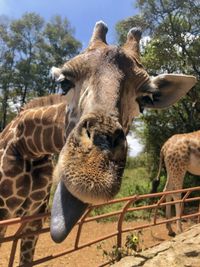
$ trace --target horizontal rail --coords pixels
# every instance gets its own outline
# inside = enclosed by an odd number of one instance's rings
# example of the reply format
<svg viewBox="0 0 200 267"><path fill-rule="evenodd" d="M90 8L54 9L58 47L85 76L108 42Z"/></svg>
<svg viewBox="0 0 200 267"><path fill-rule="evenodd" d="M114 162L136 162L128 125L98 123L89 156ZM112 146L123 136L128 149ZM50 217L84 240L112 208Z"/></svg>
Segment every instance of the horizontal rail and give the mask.
<svg viewBox="0 0 200 267"><path fill-rule="evenodd" d="M148 198L159 197L165 195L180 193L185 193L189 191L192 192L196 191L200 191L200 185L199 187L195 187L187 189L168 191L157 193L152 194L136 195L132 196L123 198L115 199L101 204L95 205L92 206L92 210L93 210L102 206L123 202L131 200L137 196L137 200L140 200ZM10 225L19 223L23 223L43 218L49 217L51 213L40 213L42 214L15 218L13 219L1 220L0 222L0 226L6 225ZM85 221L88 222L95 220L112 216L117 215L121 212L121 210L116 212L111 212L104 215L93 216L92 218L86 218ZM194 201L200 199L200 197L196 197L198 198L190 198L183 201L185 202ZM171 205L177 203L173 201L170 202L162 203L162 206ZM148 208L152 208L156 206L156 204L152 205L148 205ZM138 210L140 209L144 209L143 206L137 208ZM182 202L181 200L176 202L178 203ZM77 224L81 223L79 221Z"/></svg>
<svg viewBox="0 0 200 267"><path fill-rule="evenodd" d="M37 220L38 219L43 219L50 216L50 213L40 213L42 214L28 216L20 217L12 219L2 220L0 222L0 226L4 226L7 225L7 226L20 223L24 223Z"/></svg>
<svg viewBox="0 0 200 267"><path fill-rule="evenodd" d="M128 228L126 228L123 230L122 231L123 233L135 230L145 229L146 228L157 225L166 224L168 222L172 222L176 221L180 219L180 217L175 217L175 218L164 220L156 222L156 224L154 223L150 223L139 226L132 227ZM187 219L195 217L200 216L200 212L198 212L198 213L186 215L181 216L181 219Z"/></svg>

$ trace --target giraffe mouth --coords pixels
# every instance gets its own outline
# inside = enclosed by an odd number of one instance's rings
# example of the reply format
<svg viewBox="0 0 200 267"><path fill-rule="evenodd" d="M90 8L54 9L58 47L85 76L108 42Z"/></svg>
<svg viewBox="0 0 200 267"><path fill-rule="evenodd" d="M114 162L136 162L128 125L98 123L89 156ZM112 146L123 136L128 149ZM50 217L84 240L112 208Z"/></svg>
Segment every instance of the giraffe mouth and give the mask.
<svg viewBox="0 0 200 267"><path fill-rule="evenodd" d="M86 203L95 204L106 202L114 197L118 192L120 188L123 171L125 166L127 151L127 147L126 138L122 128L117 119L110 116L105 116L101 113L96 115L92 113L84 116L74 129L70 133L64 146L59 156L58 162L54 172L54 176L55 180L60 181L54 196L51 221L51 235L53 240L58 243L62 242L67 236L88 207Z"/></svg>
<svg viewBox="0 0 200 267"><path fill-rule="evenodd" d="M72 229L81 217L89 205L89 204L83 202L73 196L67 189L62 181L60 181L57 187L54 197L51 213L51 218L50 233L52 238L54 242L59 243L61 243L68 235Z"/></svg>

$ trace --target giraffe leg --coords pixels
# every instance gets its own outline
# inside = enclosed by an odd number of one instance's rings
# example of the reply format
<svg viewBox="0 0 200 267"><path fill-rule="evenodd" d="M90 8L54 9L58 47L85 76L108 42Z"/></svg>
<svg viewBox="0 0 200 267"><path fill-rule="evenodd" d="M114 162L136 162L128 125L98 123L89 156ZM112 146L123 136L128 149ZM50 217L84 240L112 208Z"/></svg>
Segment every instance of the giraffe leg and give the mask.
<svg viewBox="0 0 200 267"><path fill-rule="evenodd" d="M45 195L41 202L39 200L35 204L33 200L29 201L35 205L38 205L38 211L33 214L37 214L47 212L51 186L52 180L53 165L52 162L51 157L49 157L41 160L35 161L32 170L33 187L38 188L38 185L42 184L43 186L42 188L40 185L39 189L43 189L45 193ZM33 261L33 260L36 244L38 240L38 235L30 235L32 236L25 237L21 239L20 265L22 265ZM43 220L39 220L28 223L27 223L23 231L24 232L36 231L41 229L43 224Z"/></svg>
<svg viewBox="0 0 200 267"><path fill-rule="evenodd" d="M37 235L32 235L25 237L21 238L20 257L20 266L24 264L26 264L32 262L33 260L35 249L39 236ZM35 231L42 229L44 219L39 219L41 220L37 220L26 223L26 224L22 232L23 233L27 233ZM45 202L40 208L38 213L35 214L43 213L47 212L48 202L48 197Z"/></svg>
<svg viewBox="0 0 200 267"><path fill-rule="evenodd" d="M7 226L1 226L0 229L0 240L4 238L6 232ZM1 248L1 244L0 242L0 246Z"/></svg>
<svg viewBox="0 0 200 267"><path fill-rule="evenodd" d="M176 217L180 217L181 213L181 205L180 203L176 203L175 205L176 213ZM180 218L176 223L177 223L177 233L179 234L183 232L181 220ZM174 194L173 197L174 201L180 200L181 198L181 193L177 194Z"/></svg>
<svg viewBox="0 0 200 267"><path fill-rule="evenodd" d="M7 210L3 208L0 208L0 220L5 220L9 218L9 214ZM0 226L0 239L4 238L7 228L7 226ZM1 244L0 242L0 246L1 248Z"/></svg>
<svg viewBox="0 0 200 267"><path fill-rule="evenodd" d="M167 222L166 225L166 227L168 231L168 235L171 236L175 236L175 232L173 230L171 224L171 222ZM166 208L166 219L170 219L171 217L171 205L167 205ZM169 195L167 195L166 198L166 202L168 202L172 200L172 197Z"/></svg>
<svg viewBox="0 0 200 267"><path fill-rule="evenodd" d="M35 247L38 240L38 235L30 235L32 236L23 237L21 240L20 259L20 266L24 264L29 263L33 261L34 251L35 253ZM30 222L26 224L25 228L23 229L23 233L26 233L39 230L42 228L42 220L38 220L36 221Z"/></svg>
<svg viewBox="0 0 200 267"><path fill-rule="evenodd" d="M164 191L168 191L172 190L181 189L183 186L183 181L186 171L186 163L181 161L177 161L179 162L175 165L173 164L173 160L170 165L170 163L169 159L167 163L166 161L167 179L167 180ZM176 212L176 216L180 216L181 208L181 207L180 203L176 203L178 204L175 204ZM169 231L168 235L169 234L171 236L175 236L175 234L172 229L171 224L172 223L167 223L167 227ZM172 197L174 201L179 199L181 198L181 194L172 194L174 195L170 196L170 201ZM181 229L182 229L180 220L177 221L177 225L178 231L182 232L181 231ZM166 208L166 214L167 218L171 217L171 212L167 211L170 208ZM171 206L170 209L171 211Z"/></svg>
<svg viewBox="0 0 200 267"><path fill-rule="evenodd" d="M35 202L32 200L28 201L33 204L34 204L35 210L34 214L44 213L48 210L48 205L52 180L52 174L53 168L52 161L50 157L49 157L42 160L34 162L34 164L32 168L32 175L33 185L37 190L39 185L40 192L42 189L45 193L44 198L40 200L40 195L39 193L39 198L37 202ZM20 265L21 265L32 262L33 260L36 244L38 240L38 235L30 235L32 236L25 237L21 239ZM33 221L26 224L25 228L23 229L23 233L25 233L39 230L42 228L43 222L45 220L36 220L38 221ZM31 209L28 205L27 210Z"/></svg>
<svg viewBox="0 0 200 267"><path fill-rule="evenodd" d="M184 188L183 187L183 182L186 171L186 167L184 162L182 162L181 166L178 167L180 168L176 168L174 172L173 181L173 189L175 190ZM181 212L181 205L180 203L176 203L175 206L176 213L176 217L178 217L180 218ZM179 219L176 223L177 225L177 233L181 233L183 231L182 228L181 219ZM179 194L173 194L173 200L176 201L181 199L181 193L177 193Z"/></svg>

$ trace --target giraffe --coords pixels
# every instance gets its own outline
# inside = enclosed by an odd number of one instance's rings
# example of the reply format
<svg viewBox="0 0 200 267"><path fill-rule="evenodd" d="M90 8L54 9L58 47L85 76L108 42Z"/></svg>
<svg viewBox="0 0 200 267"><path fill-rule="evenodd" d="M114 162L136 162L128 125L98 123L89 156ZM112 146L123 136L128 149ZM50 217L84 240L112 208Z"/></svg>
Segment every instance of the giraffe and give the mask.
<svg viewBox="0 0 200 267"><path fill-rule="evenodd" d="M167 180L163 191L168 191L182 189L183 187L184 177L187 171L188 172L195 175L200 175L200 169L199 165L200 161L200 131L197 131L189 133L181 134L176 134L169 138L164 144L161 149L160 153L160 157L159 168L157 176L152 183L152 193L157 192L157 188L160 182L160 173L164 162L166 168L167 176ZM173 200L175 201L181 199L181 193L178 193L166 196L166 202ZM175 232L173 230L170 221L166 225L168 232L169 236L175 236ZM175 204L176 215L178 218L181 214L181 203ZM167 219L171 218L171 205L166 205L166 217ZM181 220L177 220L177 233L181 233L183 231L182 227Z"/></svg>
<svg viewBox="0 0 200 267"><path fill-rule="evenodd" d="M85 51L64 63L61 67L52 67L51 74L53 79L58 82L66 93L71 92L72 96L66 114L67 119L65 125L66 141L62 149L53 175L59 182L54 197L51 212L51 221L50 230L52 239L56 242L62 242L67 236L75 224L90 204L95 204L107 201L114 197L120 189L122 175L125 165L127 153L127 145L126 136L133 120L145 108L161 109L168 107L176 102L188 92L196 84L196 77L180 74L161 74L156 77L150 77L142 65L140 59L139 44L142 34L140 28L133 28L128 32L125 44L120 47L106 44L107 25L101 21L96 23L88 46Z"/></svg>
<svg viewBox="0 0 200 267"><path fill-rule="evenodd" d="M51 155L59 153L65 141L64 124L65 126L65 110L68 97L57 95L50 95L50 96L38 98L33 100L25 106L16 118L8 125L0 135L0 220L21 216L37 214L46 211L52 182L52 175L53 167ZM34 251L38 236L30 236L21 239L20 266L33 260ZM26 224L23 232L38 230L42 227L42 219ZM7 228L2 226L0 229L0 238L3 238Z"/></svg>
<svg viewBox="0 0 200 267"><path fill-rule="evenodd" d="M141 31L136 28L129 30L126 43L122 47L108 46L106 40L107 26L102 22L98 22L95 26L88 48L79 55L65 63L61 68L52 67L52 75L55 80L60 83L64 91L70 99L63 103L61 111L57 113L57 109L52 100L46 111L35 102L35 108L28 104L12 123L1 134L0 154L1 158L0 173L0 193L1 215L3 219L8 217L35 214L45 210L51 183L52 169L51 154L61 152L54 174L59 183L54 197L51 220L51 236L55 242L62 242L66 237L74 225L89 205L110 200L119 190L127 153L127 146L126 137L133 119L145 108L165 108L176 102L190 90L196 83L195 77L185 75L165 74L150 78L140 62L139 47L139 41L141 37ZM32 260L37 237L30 239L23 239L21 243L21 265ZM28 224L25 230L41 228L41 221L33 224ZM2 236L6 229L1 229Z"/></svg>

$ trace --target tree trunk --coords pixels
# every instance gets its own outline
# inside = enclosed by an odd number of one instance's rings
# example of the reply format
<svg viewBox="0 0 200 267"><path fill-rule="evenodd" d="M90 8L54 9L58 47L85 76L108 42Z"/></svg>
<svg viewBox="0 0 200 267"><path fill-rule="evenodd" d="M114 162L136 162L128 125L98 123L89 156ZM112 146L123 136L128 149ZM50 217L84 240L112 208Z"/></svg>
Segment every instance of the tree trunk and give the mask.
<svg viewBox="0 0 200 267"><path fill-rule="evenodd" d="M8 102L7 104L8 100L8 92L9 94L8 90L9 91L7 87L8 86L4 86L3 91L3 96L2 111L2 119L0 127L1 132L5 127L7 122L7 112Z"/></svg>

